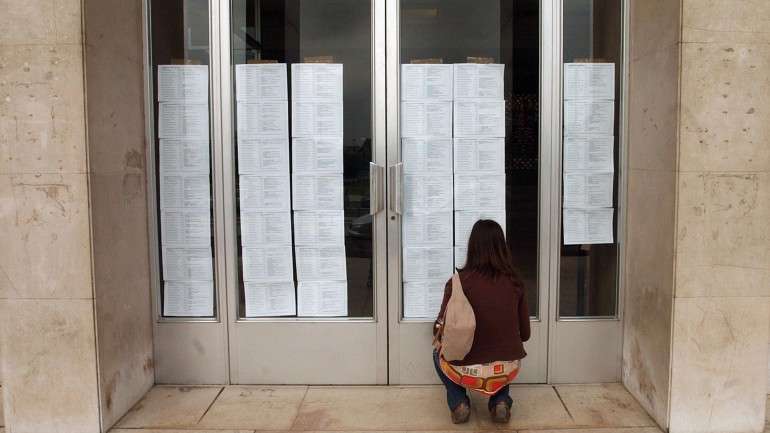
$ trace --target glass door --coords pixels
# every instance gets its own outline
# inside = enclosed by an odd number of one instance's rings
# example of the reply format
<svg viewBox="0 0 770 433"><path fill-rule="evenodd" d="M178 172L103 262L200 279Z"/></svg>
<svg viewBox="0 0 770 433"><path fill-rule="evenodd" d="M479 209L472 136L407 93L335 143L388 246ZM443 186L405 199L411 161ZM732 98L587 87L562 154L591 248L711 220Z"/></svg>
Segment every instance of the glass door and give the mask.
<svg viewBox="0 0 770 433"><path fill-rule="evenodd" d="M225 190L234 192L225 197L229 257L235 258L227 264L231 383L364 384L387 383L387 356L384 188L384 143L384 49L384 11L384 3L364 0L232 0L224 6L222 75Z"/></svg>
<svg viewBox="0 0 770 433"><path fill-rule="evenodd" d="M493 219L503 227L519 273L524 283L531 315L532 337L526 345L527 355L519 382L546 382L547 346L548 245L550 136L547 115L551 100L541 91L543 78L551 71L540 59L551 47L541 32L541 8L539 0L480 0L470 5L464 0L392 0L388 2L388 171L390 382L396 384L437 383L430 355L431 330L443 295L444 285L455 267L463 267L469 230L477 219Z"/></svg>

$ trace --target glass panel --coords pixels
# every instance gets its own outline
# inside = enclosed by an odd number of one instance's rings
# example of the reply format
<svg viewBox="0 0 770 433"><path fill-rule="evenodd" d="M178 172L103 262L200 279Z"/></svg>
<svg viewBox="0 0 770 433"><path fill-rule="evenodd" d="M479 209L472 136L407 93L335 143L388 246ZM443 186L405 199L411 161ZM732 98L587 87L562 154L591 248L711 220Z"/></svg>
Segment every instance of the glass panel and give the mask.
<svg viewBox="0 0 770 433"><path fill-rule="evenodd" d="M153 79L155 134L155 159L161 270L161 309L163 317L214 317L216 313L213 256L213 229L211 173L211 149L209 89L209 6L206 0L151 1L151 56Z"/></svg>
<svg viewBox="0 0 770 433"><path fill-rule="evenodd" d="M516 267L525 284L531 312L536 315L538 310L539 92L539 2L535 0L479 0L471 4L462 0L401 0L401 158L404 164L404 194L405 210L403 230L404 294L403 317L433 320L453 264L463 266L465 258L465 246L471 225L480 218L494 218L505 229Z"/></svg>
<svg viewBox="0 0 770 433"><path fill-rule="evenodd" d="M231 0L234 128L238 253L239 273L239 317L373 317L374 301L373 274L372 218L369 214L369 163L372 159L371 3L363 0Z"/></svg>
<svg viewBox="0 0 770 433"><path fill-rule="evenodd" d="M564 317L582 317L615 316L617 311L618 250L616 233L617 219L619 164L619 124L622 21L621 0L569 0L564 2L564 27L563 31L564 59L563 91L564 97L563 184L563 241L561 249L559 297L559 316Z"/></svg>

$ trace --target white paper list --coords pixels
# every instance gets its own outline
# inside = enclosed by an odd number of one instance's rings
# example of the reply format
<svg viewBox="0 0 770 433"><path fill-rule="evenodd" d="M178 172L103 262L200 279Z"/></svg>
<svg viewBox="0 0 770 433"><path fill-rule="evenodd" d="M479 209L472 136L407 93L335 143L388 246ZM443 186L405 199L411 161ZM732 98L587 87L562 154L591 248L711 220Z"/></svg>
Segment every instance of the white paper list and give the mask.
<svg viewBox="0 0 770 433"><path fill-rule="evenodd" d="M169 281L167 280L163 282L163 315L173 317L208 317L214 315L213 288L213 281Z"/></svg>
<svg viewBox="0 0 770 433"><path fill-rule="evenodd" d="M454 249L455 268L461 268L465 267L466 260L467 254L467 247L457 246Z"/></svg>
<svg viewBox="0 0 770 433"><path fill-rule="evenodd" d="M579 99L614 99L615 95L615 67L614 63L564 63L564 100Z"/></svg>
<svg viewBox="0 0 770 433"><path fill-rule="evenodd" d="M454 138L454 173L473 172L490 172L496 174L500 174L504 173L505 167L505 138Z"/></svg>
<svg viewBox="0 0 770 433"><path fill-rule="evenodd" d="M580 136L564 136L564 172L581 171L591 171L614 172L614 136L609 136L584 135Z"/></svg>
<svg viewBox="0 0 770 433"><path fill-rule="evenodd" d="M201 102L207 103L209 98L208 75L208 65L158 65L158 101L164 102L169 101Z"/></svg>
<svg viewBox="0 0 770 433"><path fill-rule="evenodd" d="M328 317L345 316L348 314L347 297L347 281L341 280L339 281L300 281L297 288L298 300L298 316L305 317Z"/></svg>
<svg viewBox="0 0 770 433"><path fill-rule="evenodd" d="M240 208L245 209L266 211L285 210L290 210L290 179L288 175L268 175L264 176L252 175L241 175L239 186Z"/></svg>
<svg viewBox="0 0 770 433"><path fill-rule="evenodd" d="M172 172L201 173L209 173L210 169L209 146L208 140L174 139L159 139L159 165L161 173Z"/></svg>
<svg viewBox="0 0 770 433"><path fill-rule="evenodd" d="M266 100L257 102L249 101L239 101L237 104L237 131L239 139L246 138L259 138L274 137L284 139L288 137L288 102L281 100Z"/></svg>
<svg viewBox="0 0 770 433"><path fill-rule="evenodd" d="M213 266L212 251L210 246L200 248L192 247L177 247L163 246L163 280L213 280Z"/></svg>
<svg viewBox="0 0 770 433"><path fill-rule="evenodd" d="M254 101L270 99L281 100L287 100L287 73L286 64L276 63L272 64L237 64L235 67L236 91L236 101Z"/></svg>
<svg viewBox="0 0 770 433"><path fill-rule="evenodd" d="M287 211L270 212L242 210L240 214L241 245L246 246L277 245L291 245L292 241L291 234L291 220Z"/></svg>
<svg viewBox="0 0 770 433"><path fill-rule="evenodd" d="M466 100L454 100L454 137L471 137L475 138L490 137L505 137L505 100L476 100L466 99Z"/></svg>
<svg viewBox="0 0 770 433"><path fill-rule="evenodd" d="M564 173L563 208L586 208L609 207L613 206L614 173Z"/></svg>
<svg viewBox="0 0 770 433"><path fill-rule="evenodd" d="M491 99L504 100L504 64L482 64L466 63L464 64L454 64L454 99Z"/></svg>
<svg viewBox="0 0 770 433"><path fill-rule="evenodd" d="M401 137L444 137L448 138L452 136L452 101L405 101L401 103Z"/></svg>
<svg viewBox="0 0 770 433"><path fill-rule="evenodd" d="M435 319L440 311L441 304L443 300L446 279L437 279L433 280L423 280L403 282L404 300L404 318L410 318Z"/></svg>
<svg viewBox="0 0 770 433"><path fill-rule="evenodd" d="M319 209L336 210L340 210L344 209L343 202L343 174L304 175L296 174L293 177L293 198L292 205L294 210L315 210Z"/></svg>
<svg viewBox="0 0 770 433"><path fill-rule="evenodd" d="M598 209L563 209L563 233L565 245L592 244L600 244L613 243L613 226L614 208L602 208Z"/></svg>
<svg viewBox="0 0 770 433"><path fill-rule="evenodd" d="M455 246L460 247L466 247L474 224L478 221L484 219L493 220L499 224L505 234L506 228L506 214L505 210L473 210L471 211L455 211L454 217L455 221L455 230L454 234L455 238Z"/></svg>
<svg viewBox="0 0 770 433"><path fill-rule="evenodd" d="M452 212L447 210L438 212L420 211L408 212L404 214L403 227L403 240L404 244L410 247L431 246L437 246L452 247L452 237L453 217Z"/></svg>
<svg viewBox="0 0 770 433"><path fill-rule="evenodd" d="M181 209L165 208L161 210L161 241L164 246L186 246L207 247L211 245L211 218L210 209Z"/></svg>
<svg viewBox="0 0 770 433"><path fill-rule="evenodd" d="M436 279L445 279L452 275L453 271L453 247L405 247L403 251L403 280L406 282L415 280Z"/></svg>
<svg viewBox="0 0 770 433"><path fill-rule="evenodd" d="M423 210L442 211L451 210L453 201L452 194L452 174L448 175L404 175L404 205L407 212L411 212L419 210Z"/></svg>
<svg viewBox="0 0 770 433"><path fill-rule="evenodd" d="M293 281L273 282L267 282L245 281L244 286L246 317L263 317L292 316L296 314L295 290Z"/></svg>
<svg viewBox="0 0 770 433"><path fill-rule="evenodd" d="M343 173L343 141L342 137L305 137L292 139L292 164L294 172L299 173Z"/></svg>
<svg viewBox="0 0 770 433"><path fill-rule="evenodd" d="M242 247L243 281L278 282L293 281L293 267L292 250L290 245L276 245L272 246L250 247Z"/></svg>
<svg viewBox="0 0 770 433"><path fill-rule="evenodd" d="M402 159L404 166L404 172L408 174L441 173L445 174L452 172L452 154L453 142L451 138L402 138Z"/></svg>
<svg viewBox="0 0 770 433"><path fill-rule="evenodd" d="M456 210L488 210L492 209L499 210L505 210L505 175L481 174L456 174L454 178L454 205Z"/></svg>
<svg viewBox="0 0 770 433"><path fill-rule="evenodd" d="M401 100L438 100L451 101L453 98L452 94L453 88L453 65L449 64L401 64Z"/></svg>
<svg viewBox="0 0 770 433"><path fill-rule="evenodd" d="M209 209L210 205L210 179L208 174L170 173L162 173L160 179L161 208L202 208Z"/></svg>
<svg viewBox="0 0 770 433"><path fill-rule="evenodd" d="M344 210L319 210L317 211L298 211L294 212L294 231L295 237L294 241L295 245L300 246L339 245L344 245Z"/></svg>
<svg viewBox="0 0 770 433"><path fill-rule="evenodd" d="M292 81L292 100L309 99L335 100L341 103L343 98L343 64L319 63L296 63L291 65Z"/></svg>
<svg viewBox="0 0 770 433"><path fill-rule="evenodd" d="M344 245L330 246L295 246L295 252L297 264L297 277L299 281L322 280L345 280L347 277L345 249Z"/></svg>
<svg viewBox="0 0 770 433"><path fill-rule="evenodd" d="M568 100L564 102L564 136L584 134L590 134L611 136L614 135L614 101L610 100Z"/></svg>
<svg viewBox="0 0 770 433"><path fill-rule="evenodd" d="M288 138L242 138L238 140L238 170L239 174L288 174L289 170L289 147Z"/></svg>
<svg viewBox="0 0 770 433"><path fill-rule="evenodd" d="M158 137L162 139L165 138L194 138L204 140L209 140L209 115L208 104L202 103L190 103L162 102L159 105L158 120Z"/></svg>
<svg viewBox="0 0 770 433"><path fill-rule="evenodd" d="M292 137L296 138L301 137L343 137L343 103L335 101L300 100L294 99L292 102Z"/></svg>

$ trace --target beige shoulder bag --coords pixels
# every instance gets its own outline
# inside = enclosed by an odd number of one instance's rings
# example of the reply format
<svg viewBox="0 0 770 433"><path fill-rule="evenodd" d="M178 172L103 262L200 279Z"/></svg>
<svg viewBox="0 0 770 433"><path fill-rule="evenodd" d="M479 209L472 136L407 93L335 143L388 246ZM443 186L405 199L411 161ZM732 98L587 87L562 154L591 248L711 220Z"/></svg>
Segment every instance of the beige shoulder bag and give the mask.
<svg viewBox="0 0 770 433"><path fill-rule="evenodd" d="M446 307L443 319L443 324L440 331L441 356L447 361L461 360L465 357L472 347L476 325L475 315L472 307L464 293L458 273L454 272L452 279L452 292Z"/></svg>

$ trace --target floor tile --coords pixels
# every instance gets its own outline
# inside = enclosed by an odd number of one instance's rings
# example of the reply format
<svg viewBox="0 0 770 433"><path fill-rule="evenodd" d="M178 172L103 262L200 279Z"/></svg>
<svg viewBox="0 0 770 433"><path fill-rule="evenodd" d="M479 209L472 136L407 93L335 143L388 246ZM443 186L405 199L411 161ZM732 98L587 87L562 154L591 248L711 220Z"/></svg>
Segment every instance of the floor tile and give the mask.
<svg viewBox="0 0 770 433"><path fill-rule="evenodd" d="M214 403L198 425L202 427L253 429L261 430L278 429L288 430L292 425L296 417L301 403L307 390L305 386L285 387L239 386L226 387Z"/></svg>
<svg viewBox="0 0 770 433"><path fill-rule="evenodd" d="M461 425L452 424L446 402L445 390L439 386L411 387L311 387L308 391L295 424L293 430L426 430L473 430L479 426L473 415L469 423Z"/></svg>
<svg viewBox="0 0 770 433"><path fill-rule="evenodd" d="M3 400L2 387L0 387L0 427L4 427L4 417ZM1 430L0 433L4 433Z"/></svg>
<svg viewBox="0 0 770 433"><path fill-rule="evenodd" d="M207 429L199 430L201 429L185 429L181 430L175 429L127 429L117 428L109 431L109 433L254 433L254 430L225 430L217 429L213 430ZM262 433L271 433L269 432L259 432Z"/></svg>
<svg viewBox="0 0 770 433"><path fill-rule="evenodd" d="M510 422L506 425L492 424L487 407L487 399L477 393L472 394L473 407L481 428L486 429L520 429L573 427L574 423L556 394L552 386L540 385L527 386L518 385L511 387L510 394L513 400L512 414Z"/></svg>
<svg viewBox="0 0 770 433"><path fill-rule="evenodd" d="M654 422L643 409L621 384L614 383L612 384L582 385L561 385L556 388L567 409L573 418L577 426L590 427L634 427L655 426Z"/></svg>
<svg viewBox="0 0 770 433"><path fill-rule="evenodd" d="M522 430L517 433L662 433L662 431L655 427L616 427L614 428L582 429L569 429L547 430Z"/></svg>
<svg viewBox="0 0 770 433"><path fill-rule="evenodd" d="M187 427L196 425L200 419L220 392L223 387L196 387L156 386L118 422L117 427L124 428L139 428L143 427L150 428Z"/></svg>

